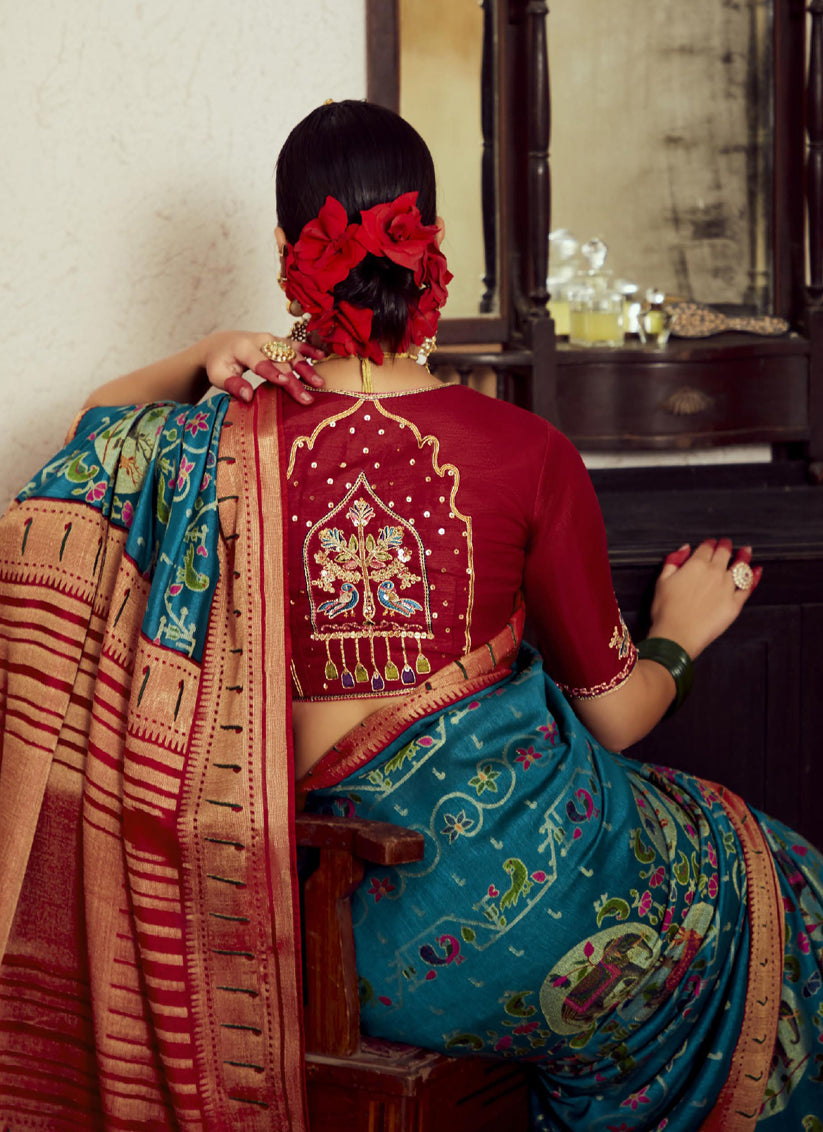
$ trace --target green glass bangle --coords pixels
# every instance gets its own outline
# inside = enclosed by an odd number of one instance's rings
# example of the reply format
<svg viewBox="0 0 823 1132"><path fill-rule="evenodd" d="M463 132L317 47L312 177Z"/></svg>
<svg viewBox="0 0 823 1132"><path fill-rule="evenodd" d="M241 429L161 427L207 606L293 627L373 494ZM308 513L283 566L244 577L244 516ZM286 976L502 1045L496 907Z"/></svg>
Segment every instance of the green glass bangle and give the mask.
<svg viewBox="0 0 823 1132"><path fill-rule="evenodd" d="M692 688L694 672L692 659L684 649L675 642L666 638L652 637L642 640L637 646L637 652L640 658L654 661L667 669L675 681L676 693L675 699L666 713L667 717L677 711L688 696Z"/></svg>

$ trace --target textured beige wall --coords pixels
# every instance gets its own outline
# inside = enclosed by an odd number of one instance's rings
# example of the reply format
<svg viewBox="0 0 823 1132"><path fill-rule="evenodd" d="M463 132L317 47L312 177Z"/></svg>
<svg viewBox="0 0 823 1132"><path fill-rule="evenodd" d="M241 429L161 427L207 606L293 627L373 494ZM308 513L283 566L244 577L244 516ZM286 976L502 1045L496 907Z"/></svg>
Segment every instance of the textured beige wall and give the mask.
<svg viewBox="0 0 823 1132"><path fill-rule="evenodd" d="M58 445L83 398L94 385L183 346L213 328L237 325L282 330L289 324L275 280L273 170L277 152L290 127L326 97L365 97L364 0L111 0L30 0L25 4L4 6L0 103L5 154L0 183L0 283L2 299L0 502L5 502Z"/></svg>

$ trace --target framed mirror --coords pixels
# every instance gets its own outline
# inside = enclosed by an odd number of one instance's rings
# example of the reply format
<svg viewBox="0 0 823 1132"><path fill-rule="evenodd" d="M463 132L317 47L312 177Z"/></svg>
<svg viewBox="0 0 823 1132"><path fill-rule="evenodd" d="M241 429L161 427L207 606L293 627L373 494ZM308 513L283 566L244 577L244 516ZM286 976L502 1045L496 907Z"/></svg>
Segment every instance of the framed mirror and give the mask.
<svg viewBox="0 0 823 1132"><path fill-rule="evenodd" d="M681 298L756 313L769 313L773 304L774 0L749 0L721 5L715 0L692 0L687 4L650 4L645 0L553 0L549 20L549 53L553 92L552 155L553 189L552 228L569 230L581 243L597 235L608 244L610 264L616 275Z"/></svg>
<svg viewBox="0 0 823 1132"><path fill-rule="evenodd" d="M498 343L507 336L509 293L507 274L502 268L506 252L502 210L501 145L504 120L501 76L505 3L490 0L367 0L367 40L368 98L399 112L423 135L433 153L438 182L438 210L447 223L444 250L454 276L438 334L439 342Z"/></svg>

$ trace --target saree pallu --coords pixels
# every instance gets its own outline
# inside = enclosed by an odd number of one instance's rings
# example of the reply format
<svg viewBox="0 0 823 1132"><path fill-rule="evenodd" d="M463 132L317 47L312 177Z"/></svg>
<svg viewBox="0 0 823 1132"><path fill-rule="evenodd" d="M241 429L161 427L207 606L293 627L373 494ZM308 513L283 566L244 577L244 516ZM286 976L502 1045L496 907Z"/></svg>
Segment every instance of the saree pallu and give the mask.
<svg viewBox="0 0 823 1132"><path fill-rule="evenodd" d="M534 1077L535 1129L605 1132L747 1128L762 1122L767 1129L823 1129L823 862L814 848L777 822L760 815L754 843L733 810L719 788L666 768L636 764L597 745L542 669L538 655L523 649L511 673L397 730L377 754L370 734L342 741L304 782L309 809L395 822L422 832L427 846L421 863L370 869L358 891L353 914L364 1029L377 1036L452 1053L489 1054L528 1061ZM754 899L756 861L746 845L759 845L785 916L785 954L781 977L779 925L756 921L754 942L746 906ZM769 992L758 973L777 948ZM754 1017L773 993L771 1029ZM722 1091L731 1071L740 1079L733 1098ZM748 1060L736 1063L745 1043Z"/></svg>
<svg viewBox="0 0 823 1132"><path fill-rule="evenodd" d="M23 491L0 527L0 1129L298 1131L305 1128L301 1048L301 1011L292 836L294 811L283 621L283 557L277 542L281 497L275 397L259 398L248 408L219 397L200 406L163 405L88 411L67 446Z"/></svg>

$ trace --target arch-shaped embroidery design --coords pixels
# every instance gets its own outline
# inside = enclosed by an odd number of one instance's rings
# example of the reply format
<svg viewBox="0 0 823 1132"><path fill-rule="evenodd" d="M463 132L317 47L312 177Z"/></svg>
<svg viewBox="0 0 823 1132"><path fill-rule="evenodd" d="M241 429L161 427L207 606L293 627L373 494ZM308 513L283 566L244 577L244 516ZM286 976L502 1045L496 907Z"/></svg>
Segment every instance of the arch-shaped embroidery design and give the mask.
<svg viewBox="0 0 823 1132"><path fill-rule="evenodd" d="M326 645L325 679L339 681L343 689L353 689L356 684L370 683L372 691L382 691L387 683L415 684L417 675L427 674L432 668L423 651L423 641L433 637L429 585L425 562L425 548L417 531L380 498L362 471L344 497L309 529L303 547L303 561L313 637ZM410 663L409 648L415 649Z"/></svg>

